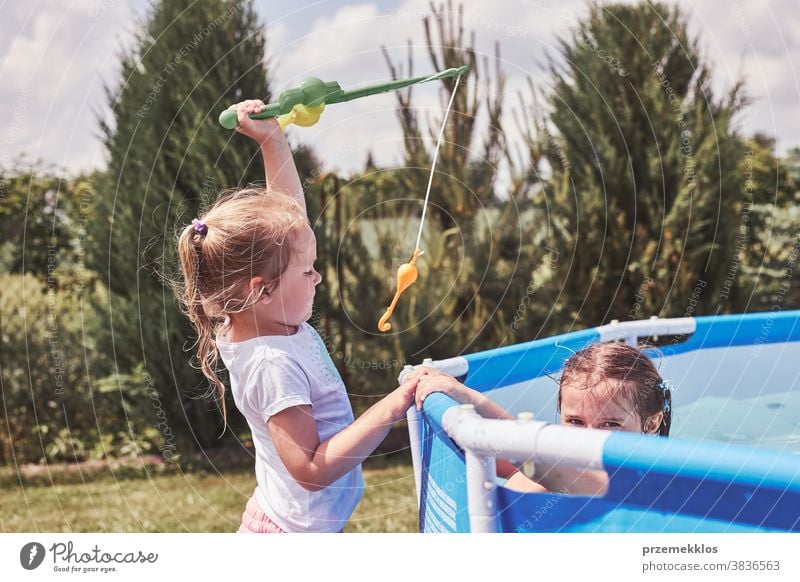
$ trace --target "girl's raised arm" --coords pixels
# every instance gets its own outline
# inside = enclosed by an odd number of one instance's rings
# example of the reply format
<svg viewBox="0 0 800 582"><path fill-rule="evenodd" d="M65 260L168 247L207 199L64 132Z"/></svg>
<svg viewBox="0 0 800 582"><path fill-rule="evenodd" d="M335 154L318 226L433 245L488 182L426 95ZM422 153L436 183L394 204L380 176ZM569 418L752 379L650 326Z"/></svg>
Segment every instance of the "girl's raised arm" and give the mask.
<svg viewBox="0 0 800 582"><path fill-rule="evenodd" d="M284 133L280 128L276 119L272 118L257 120L250 119L248 114L260 112L265 106L261 100L248 100L235 105L238 116L238 125L236 130L256 141L260 146L265 169L267 186L291 196L296 199L307 215L306 205L301 181L299 177L289 144Z"/></svg>

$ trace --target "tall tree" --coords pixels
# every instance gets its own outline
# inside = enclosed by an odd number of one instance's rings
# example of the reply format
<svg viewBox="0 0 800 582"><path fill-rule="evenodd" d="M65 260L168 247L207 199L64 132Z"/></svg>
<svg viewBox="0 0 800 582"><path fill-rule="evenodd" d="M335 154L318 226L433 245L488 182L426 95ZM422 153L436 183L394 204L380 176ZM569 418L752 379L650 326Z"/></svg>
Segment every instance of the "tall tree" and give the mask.
<svg viewBox="0 0 800 582"><path fill-rule="evenodd" d="M463 4L455 10L449 0L446 5L431 4L431 13L422 19L425 41L431 67L425 70L439 71L468 64L469 71L455 97L444 135L436 171L442 175L457 176L463 180L441 181L437 195L443 207L430 209L444 228L450 227L462 218L472 218L484 208L497 202L494 186L499 165L503 159L505 143L500 121L502 116L505 77L499 69L499 44L496 48L494 75L489 68L488 59L479 64L475 51L475 34L465 37ZM404 171L397 175L401 185L409 192L425 192L435 144L442 119L430 119L426 129L420 121L418 111L413 106L413 86L397 93L398 116L404 136ZM455 83L455 77L441 80L441 100L446 107ZM399 78L403 68L393 63L384 49L392 78ZM409 40L408 75L414 75L414 63ZM478 114L483 108L487 117L486 125L478 124Z"/></svg>
<svg viewBox="0 0 800 582"><path fill-rule="evenodd" d="M784 160L777 157L775 139L758 134L743 141L745 155L740 164L740 171L744 179L746 201L736 238L736 261L730 270L741 269L740 284L733 288L729 298L737 311L773 311L800 307L800 269L795 267L800 259L800 237L797 226L800 209L796 195L800 183L797 163L798 149L790 150Z"/></svg>
<svg viewBox="0 0 800 582"><path fill-rule="evenodd" d="M560 58L551 62L552 85L546 99L546 111L537 124L538 149L546 163L540 169L547 173L539 203L550 212L549 237L568 257L559 263L556 278L562 288L561 299L572 323L595 325L611 319L628 319L652 315L671 316L730 308L720 300L732 282L725 281L735 258L735 233L746 199L739 164L745 149L733 130L732 120L744 104L739 83L719 99L711 89L711 72L700 51L698 41L689 35L686 18L679 9L659 3L591 5L588 14L560 44Z"/></svg>
<svg viewBox="0 0 800 582"><path fill-rule="evenodd" d="M549 258L532 216L531 190L525 180L514 180L501 190L498 178L501 166L511 162L505 136L505 75L500 66L500 48L496 44L494 59L475 57L475 35L464 28L464 7L449 2L432 5L422 22L430 71L469 65L469 71L458 90L445 129L434 181L429 218L423 236L426 254L421 262L426 291L413 293L396 319L405 330L396 339L396 352L416 361L425 356L445 357L464 351L473 351L537 336L547 315L547 303L539 296L529 305L534 281ZM404 136L405 167L394 172L397 187L393 193L398 199L424 195L442 116L433 116L426 125L421 124L410 90L397 92L398 108L397 113ZM384 264L394 266L395 248L402 248L407 256L413 249L416 221L410 226L383 228ZM444 79L439 86L442 111L447 105L456 80ZM414 234L398 245L397 235L410 231ZM389 63L391 74L397 78L402 67ZM407 69L411 73L413 62L409 55ZM427 84L418 90L431 90Z"/></svg>
<svg viewBox="0 0 800 582"><path fill-rule="evenodd" d="M270 96L265 65L265 37L250 0L176 0L155 3L131 53L122 58L120 85L108 91L111 120L102 125L109 159L107 177L98 190L96 220L91 233L93 245L92 265L109 286L113 349L120 378L143 368L151 390L156 390L173 433L205 445L215 442L222 426L221 415L200 396L210 392L204 378L190 362L194 334L163 279L176 275L176 233L216 197L220 189L264 180L258 149L243 136L222 130L215 120L220 109L244 98ZM128 380L118 382L123 394L131 384Z"/></svg>

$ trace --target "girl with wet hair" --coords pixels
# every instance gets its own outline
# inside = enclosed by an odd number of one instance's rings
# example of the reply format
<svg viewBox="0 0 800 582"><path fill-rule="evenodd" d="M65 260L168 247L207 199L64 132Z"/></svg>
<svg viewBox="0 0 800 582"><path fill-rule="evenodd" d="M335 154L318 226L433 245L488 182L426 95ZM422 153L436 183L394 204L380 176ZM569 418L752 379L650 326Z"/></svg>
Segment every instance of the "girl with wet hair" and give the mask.
<svg viewBox="0 0 800 582"><path fill-rule="evenodd" d="M640 349L621 343L599 343L577 352L566 361L560 378L557 405L562 425L595 429L635 432L668 437L672 419L672 397L671 390L651 361ZM604 471L584 471L556 465L536 467L535 481L525 476L507 461L498 461L497 470L499 475L508 479L506 484L509 488L526 491L556 491L578 494L603 494L607 488L608 478ZM419 410L429 393L442 392L461 403L473 405L478 413L485 418L510 419L516 418L491 401L486 395L469 388L447 374L429 367L415 369L405 381L417 381L416 402Z"/></svg>

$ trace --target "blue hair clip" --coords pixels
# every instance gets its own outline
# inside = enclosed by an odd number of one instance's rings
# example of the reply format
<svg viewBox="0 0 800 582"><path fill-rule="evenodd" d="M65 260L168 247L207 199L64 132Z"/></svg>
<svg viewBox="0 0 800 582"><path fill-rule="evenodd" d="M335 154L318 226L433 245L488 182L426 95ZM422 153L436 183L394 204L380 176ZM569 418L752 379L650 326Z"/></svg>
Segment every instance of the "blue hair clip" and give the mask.
<svg viewBox="0 0 800 582"><path fill-rule="evenodd" d="M199 219L196 218L192 220L192 224L196 232L201 235L205 235L208 230L207 226Z"/></svg>
<svg viewBox="0 0 800 582"><path fill-rule="evenodd" d="M666 413L670 412L671 408L671 395L672 388L671 384L668 380L664 380L658 385L664 395L664 399L663 412ZM670 397L667 399L667 393L668 389L670 392Z"/></svg>

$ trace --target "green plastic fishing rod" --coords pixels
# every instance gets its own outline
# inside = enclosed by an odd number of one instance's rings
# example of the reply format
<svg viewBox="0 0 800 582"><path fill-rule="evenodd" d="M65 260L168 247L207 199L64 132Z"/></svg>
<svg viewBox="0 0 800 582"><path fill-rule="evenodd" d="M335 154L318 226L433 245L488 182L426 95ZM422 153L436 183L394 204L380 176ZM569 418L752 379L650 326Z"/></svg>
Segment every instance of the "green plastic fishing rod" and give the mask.
<svg viewBox="0 0 800 582"><path fill-rule="evenodd" d="M421 76L374 85L349 91L342 90L338 82L324 82L318 78L310 77L305 79L298 87L282 92L277 101L266 105L263 111L248 115L252 119L264 119L290 113L295 105L303 105L314 107L344 102L368 96L401 89L412 85L466 74L469 66L465 65L460 67L450 69L428 76ZM219 116L219 123L227 129L235 129L238 124L237 112L233 109L226 109Z"/></svg>

